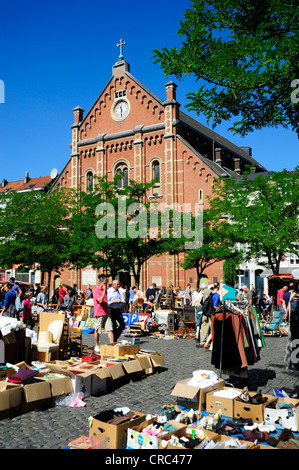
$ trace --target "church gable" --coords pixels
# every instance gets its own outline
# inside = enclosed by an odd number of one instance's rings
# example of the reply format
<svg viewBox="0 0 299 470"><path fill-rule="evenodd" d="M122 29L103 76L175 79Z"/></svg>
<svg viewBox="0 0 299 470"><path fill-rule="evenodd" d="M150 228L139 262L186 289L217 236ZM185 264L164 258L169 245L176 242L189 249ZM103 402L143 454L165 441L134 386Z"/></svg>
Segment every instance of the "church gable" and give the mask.
<svg viewBox="0 0 299 470"><path fill-rule="evenodd" d="M129 73L129 65L123 61L119 61L113 68L113 75L104 89L84 118L79 122L78 135L78 140L82 141L96 138L98 134L116 134L123 131L133 129L138 125L142 124L145 126L161 123L164 119L164 109L163 102L156 97L145 87ZM83 118L83 112L80 117Z"/></svg>

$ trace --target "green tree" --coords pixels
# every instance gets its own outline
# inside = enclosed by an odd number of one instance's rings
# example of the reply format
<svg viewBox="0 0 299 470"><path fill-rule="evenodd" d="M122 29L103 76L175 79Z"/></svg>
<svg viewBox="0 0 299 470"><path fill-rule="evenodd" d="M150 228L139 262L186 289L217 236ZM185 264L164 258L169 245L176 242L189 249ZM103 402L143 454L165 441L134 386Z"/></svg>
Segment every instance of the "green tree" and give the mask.
<svg viewBox="0 0 299 470"><path fill-rule="evenodd" d="M134 278L136 285L140 285L142 269L145 263L153 256L158 256L166 252L180 252L183 248L182 237L173 239L171 235L173 228L171 215L169 228L169 238L164 237L161 231L161 213L158 214L158 231L153 237L150 232L152 203L147 198L148 191L153 187L154 181L147 183L137 183L130 180L129 185L122 188L118 187L119 174L114 180L109 182L106 178L95 178L94 191L88 192L79 190L77 204L74 209L71 219L71 225L70 260L73 266L80 268L89 265L97 269L103 268L106 273L114 277L120 271L130 271Z"/></svg>
<svg viewBox="0 0 299 470"><path fill-rule="evenodd" d="M19 265L19 270L29 270L36 264L43 274L48 273L48 291L50 296L50 285L52 272L58 272L63 267L68 266L68 248L70 235L68 226L72 196L71 192L67 190L57 190L49 194L33 191L21 193L11 192L0 196L0 265L4 268L8 268L15 264Z"/></svg>
<svg viewBox="0 0 299 470"><path fill-rule="evenodd" d="M197 273L197 286L200 286L200 280L206 276L206 269L218 262L225 260L240 260L240 252L235 249L229 237L229 228L226 220L220 218L208 208L203 211L203 239L202 246L198 248L186 251L184 262L181 264L183 268L187 270L195 268Z"/></svg>
<svg viewBox="0 0 299 470"><path fill-rule="evenodd" d="M299 166L293 171L288 171L264 173L253 175L248 173L236 178L219 179L215 184L213 197L209 199L212 210L220 216L228 216L228 223L229 237L235 243L247 244L244 251L245 259L250 260L257 259L260 265L270 268L274 274L278 274L282 257L288 253L299 254L299 228L298 224L299 210Z"/></svg>
<svg viewBox="0 0 299 470"><path fill-rule="evenodd" d="M296 92L291 86L295 79L299 79L299 55L298 51L299 33L299 6L297 0L262 0L193 0L190 8L186 10L178 32L183 41L180 50L175 47L170 49L155 50L155 63L159 62L166 76L173 75L179 79L192 75L200 85L197 91L186 96L190 101L187 107L190 111L204 114L214 127L224 121L234 121L230 130L243 136L256 129L267 127L290 127L299 135L299 100L291 101L291 94Z"/></svg>

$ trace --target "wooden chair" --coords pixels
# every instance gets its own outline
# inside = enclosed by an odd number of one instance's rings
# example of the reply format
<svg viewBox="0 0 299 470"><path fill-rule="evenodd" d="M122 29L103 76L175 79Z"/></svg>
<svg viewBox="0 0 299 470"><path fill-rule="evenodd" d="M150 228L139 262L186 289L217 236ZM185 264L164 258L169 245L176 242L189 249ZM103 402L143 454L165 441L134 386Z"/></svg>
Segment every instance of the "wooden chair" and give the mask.
<svg viewBox="0 0 299 470"><path fill-rule="evenodd" d="M69 339L68 348L70 356L76 356L81 357L83 356L85 351L90 350L92 354L94 351L94 346L88 345L83 345L82 330L79 328L69 328L68 335L68 341Z"/></svg>

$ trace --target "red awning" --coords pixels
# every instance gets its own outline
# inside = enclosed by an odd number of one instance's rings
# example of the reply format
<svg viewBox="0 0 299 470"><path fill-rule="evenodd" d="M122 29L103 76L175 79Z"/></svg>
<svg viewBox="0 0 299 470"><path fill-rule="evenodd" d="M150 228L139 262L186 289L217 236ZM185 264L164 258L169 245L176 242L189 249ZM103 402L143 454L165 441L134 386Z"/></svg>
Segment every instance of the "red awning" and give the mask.
<svg viewBox="0 0 299 470"><path fill-rule="evenodd" d="M280 273L278 274L273 275L269 276L268 275L268 279L274 279L291 280L292 278L292 274L290 273Z"/></svg>

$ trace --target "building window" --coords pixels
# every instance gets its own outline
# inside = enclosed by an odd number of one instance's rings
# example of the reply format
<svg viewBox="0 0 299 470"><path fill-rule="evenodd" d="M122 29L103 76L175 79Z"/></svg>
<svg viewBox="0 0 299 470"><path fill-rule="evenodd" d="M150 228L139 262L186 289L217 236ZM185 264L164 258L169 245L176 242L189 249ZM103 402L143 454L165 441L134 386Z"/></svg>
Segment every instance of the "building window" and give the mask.
<svg viewBox="0 0 299 470"><path fill-rule="evenodd" d="M156 160L152 163L152 179L155 179L155 185L160 185L161 174L160 173L160 162Z"/></svg>
<svg viewBox="0 0 299 470"><path fill-rule="evenodd" d="M290 254L290 264L299 264L299 257L294 254Z"/></svg>
<svg viewBox="0 0 299 470"><path fill-rule="evenodd" d="M86 187L87 191L92 192L93 192L94 188L94 175L92 171L88 171L86 175Z"/></svg>
<svg viewBox="0 0 299 470"><path fill-rule="evenodd" d="M116 167L115 174L117 177L119 174L119 178L117 180L117 188L120 189L126 186L128 186L129 182L129 174L127 165L125 163L121 163L123 164L120 164Z"/></svg>

